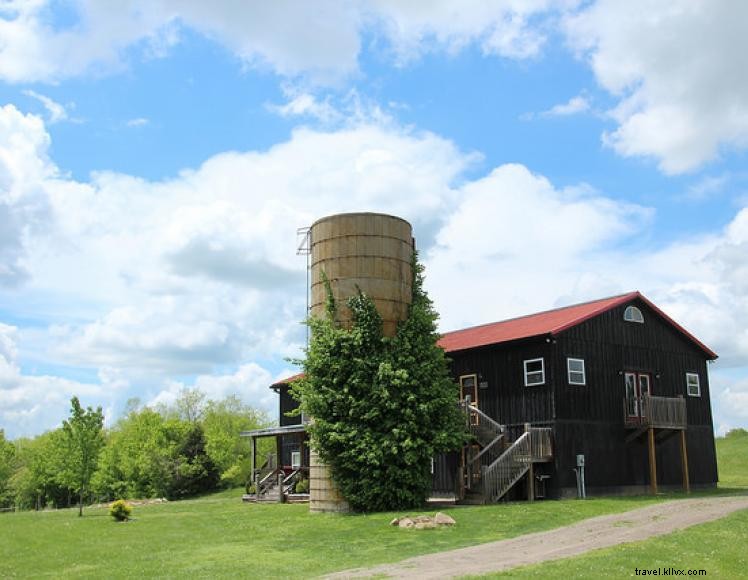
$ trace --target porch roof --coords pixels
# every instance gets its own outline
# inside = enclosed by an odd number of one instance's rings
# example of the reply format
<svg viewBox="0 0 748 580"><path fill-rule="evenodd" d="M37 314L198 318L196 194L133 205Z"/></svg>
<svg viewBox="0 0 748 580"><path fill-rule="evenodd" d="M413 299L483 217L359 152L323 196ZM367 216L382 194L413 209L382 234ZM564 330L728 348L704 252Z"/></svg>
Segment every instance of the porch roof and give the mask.
<svg viewBox="0 0 748 580"><path fill-rule="evenodd" d="M241 431L239 436L253 438L258 438L292 434L306 432L306 427L302 424L298 425L292 425L271 427L248 431Z"/></svg>

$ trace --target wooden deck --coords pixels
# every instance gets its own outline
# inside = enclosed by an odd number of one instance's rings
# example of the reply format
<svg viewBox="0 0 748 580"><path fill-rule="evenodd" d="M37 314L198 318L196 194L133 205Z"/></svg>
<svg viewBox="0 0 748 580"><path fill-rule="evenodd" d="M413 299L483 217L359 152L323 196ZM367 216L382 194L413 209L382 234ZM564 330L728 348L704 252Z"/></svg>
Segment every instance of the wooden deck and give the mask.
<svg viewBox="0 0 748 580"><path fill-rule="evenodd" d="M684 397L662 397L645 395L637 398L624 398L623 405L625 426L629 429L645 429L650 428L680 430L686 429L687 425L686 401Z"/></svg>

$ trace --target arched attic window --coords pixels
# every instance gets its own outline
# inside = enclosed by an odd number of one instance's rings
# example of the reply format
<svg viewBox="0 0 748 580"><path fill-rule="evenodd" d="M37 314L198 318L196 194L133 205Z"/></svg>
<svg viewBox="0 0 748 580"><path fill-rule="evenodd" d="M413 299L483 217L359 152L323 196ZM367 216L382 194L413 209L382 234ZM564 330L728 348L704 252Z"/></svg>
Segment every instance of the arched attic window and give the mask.
<svg viewBox="0 0 748 580"><path fill-rule="evenodd" d="M641 311L638 307L634 306L628 306L624 312L624 320L629 322L644 323L644 319L643 315Z"/></svg>

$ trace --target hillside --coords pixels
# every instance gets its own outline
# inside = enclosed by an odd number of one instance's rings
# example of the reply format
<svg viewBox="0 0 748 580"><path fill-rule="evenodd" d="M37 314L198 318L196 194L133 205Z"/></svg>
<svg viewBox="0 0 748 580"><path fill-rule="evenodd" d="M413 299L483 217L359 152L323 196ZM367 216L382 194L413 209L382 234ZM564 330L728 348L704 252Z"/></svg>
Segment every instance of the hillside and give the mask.
<svg viewBox="0 0 748 580"><path fill-rule="evenodd" d="M748 432L744 429L733 429L724 437L716 438L716 445L719 473L719 487L748 487Z"/></svg>

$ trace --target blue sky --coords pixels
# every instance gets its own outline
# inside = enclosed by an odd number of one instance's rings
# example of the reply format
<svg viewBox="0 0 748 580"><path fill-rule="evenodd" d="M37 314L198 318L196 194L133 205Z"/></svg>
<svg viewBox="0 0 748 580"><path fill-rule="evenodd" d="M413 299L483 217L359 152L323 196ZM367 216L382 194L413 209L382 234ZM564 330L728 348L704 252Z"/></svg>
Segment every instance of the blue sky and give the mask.
<svg viewBox="0 0 748 580"><path fill-rule="evenodd" d="M197 386L213 398L235 393L256 406L274 410L268 383L293 370L285 358L298 355L304 340L304 260L295 255L295 230L324 215L345 211L386 211L410 219L427 271L427 284L447 330L638 289L721 355L710 371L716 430L748 426L748 76L748 42L742 30L748 8L726 1L632 2L597 1L391 2L246 3L239 12L234 2L127 1L118 3L38 1L0 3L0 427L11 437L36 434L60 424L73 394L104 408L110 424L133 396L148 404L172 400L182 388Z"/></svg>

